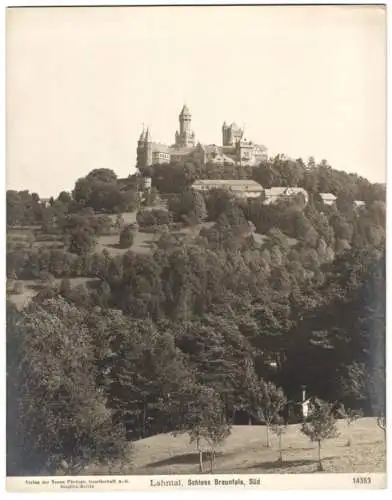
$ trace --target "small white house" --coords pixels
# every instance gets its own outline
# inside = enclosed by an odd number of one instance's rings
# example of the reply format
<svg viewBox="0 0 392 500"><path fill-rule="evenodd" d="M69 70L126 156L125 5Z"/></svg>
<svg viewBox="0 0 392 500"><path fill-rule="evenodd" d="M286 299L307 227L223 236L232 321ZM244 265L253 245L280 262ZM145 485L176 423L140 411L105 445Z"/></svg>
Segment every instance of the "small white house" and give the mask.
<svg viewBox="0 0 392 500"><path fill-rule="evenodd" d="M336 202L337 197L332 193L319 193L320 197L321 197L322 201L325 205L331 206L335 204Z"/></svg>
<svg viewBox="0 0 392 500"><path fill-rule="evenodd" d="M294 197L298 195L303 195L306 205L309 199L308 192L304 189L300 187L272 187L264 191L265 195L265 199L264 203L266 205L275 203L280 200Z"/></svg>

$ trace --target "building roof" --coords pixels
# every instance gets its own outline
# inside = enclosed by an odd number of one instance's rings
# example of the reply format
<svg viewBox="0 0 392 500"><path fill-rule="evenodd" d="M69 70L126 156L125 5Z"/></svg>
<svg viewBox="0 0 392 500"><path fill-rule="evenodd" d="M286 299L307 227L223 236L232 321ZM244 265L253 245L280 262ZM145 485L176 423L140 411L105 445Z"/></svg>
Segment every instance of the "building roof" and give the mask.
<svg viewBox="0 0 392 500"><path fill-rule="evenodd" d="M334 201L338 198L332 193L319 193L319 194L323 201L328 200Z"/></svg>
<svg viewBox="0 0 392 500"><path fill-rule="evenodd" d="M222 154L215 154L217 155L213 157L208 160L212 163L223 163L233 165L235 164L235 161L233 159L226 155Z"/></svg>
<svg viewBox="0 0 392 500"><path fill-rule="evenodd" d="M272 188L265 189L265 192L266 196L272 196L270 197L280 196L284 195L287 189L286 187L270 187Z"/></svg>
<svg viewBox="0 0 392 500"><path fill-rule="evenodd" d="M222 148L214 144L207 144L209 145L204 145L204 150L205 150L207 154L213 154L211 153L219 154L222 152Z"/></svg>
<svg viewBox="0 0 392 500"><path fill-rule="evenodd" d="M155 154L157 152L160 153L169 153L169 147L166 145L161 143L155 142L153 142L152 145L152 150Z"/></svg>
<svg viewBox="0 0 392 500"><path fill-rule="evenodd" d="M265 189L266 196L270 196L274 197L276 196L291 195L299 193L302 193L307 194L306 190L304 188L298 187L272 187L268 189Z"/></svg>
<svg viewBox="0 0 392 500"><path fill-rule="evenodd" d="M175 155L179 155L177 156L183 155L187 155L193 152L196 148L194 147L181 147L173 146L169 148L170 152L170 154Z"/></svg>
<svg viewBox="0 0 392 500"><path fill-rule="evenodd" d="M267 147L263 145L259 144L253 144L254 147L257 152L263 152L263 153L267 151Z"/></svg>
<svg viewBox="0 0 392 500"><path fill-rule="evenodd" d="M217 154L211 158L210 159L209 161L212 163L222 163L224 161L223 156L219 155L221 154Z"/></svg>
<svg viewBox="0 0 392 500"><path fill-rule="evenodd" d="M230 157L224 154L222 154L223 159L225 163L231 164L235 164L235 161Z"/></svg>
<svg viewBox="0 0 392 500"><path fill-rule="evenodd" d="M246 179L238 179L234 180L218 179L213 180L209 179L201 179L203 180L198 180L193 183L191 187L201 187L203 186L212 188L221 187L229 187L234 190L245 190L258 191L262 192L263 188L260 184L252 180Z"/></svg>
<svg viewBox="0 0 392 500"><path fill-rule="evenodd" d="M304 188L298 187L273 187L265 190L265 200L264 204L272 204L282 198L287 197L294 196L298 194L302 194L304 196L306 204L308 201L308 192Z"/></svg>

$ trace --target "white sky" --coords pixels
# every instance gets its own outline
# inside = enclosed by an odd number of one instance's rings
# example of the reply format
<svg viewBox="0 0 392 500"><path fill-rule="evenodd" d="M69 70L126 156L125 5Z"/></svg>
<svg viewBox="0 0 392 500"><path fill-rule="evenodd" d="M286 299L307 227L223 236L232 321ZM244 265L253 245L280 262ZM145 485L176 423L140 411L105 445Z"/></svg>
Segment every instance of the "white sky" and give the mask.
<svg viewBox="0 0 392 500"><path fill-rule="evenodd" d="M242 7L77 8L9 9L7 15L7 189L26 189L44 196L57 195L61 189L71 190L76 179L99 167L111 168L121 177L134 171L137 139L143 122L149 124L154 140L172 143L178 123L178 114L185 100L193 115L193 128L200 142L221 144L221 125L224 120L245 124L247 137L268 147L270 154L283 153L293 157L327 159L334 168L356 172L374 181L385 181L386 125L385 10L377 6Z"/></svg>

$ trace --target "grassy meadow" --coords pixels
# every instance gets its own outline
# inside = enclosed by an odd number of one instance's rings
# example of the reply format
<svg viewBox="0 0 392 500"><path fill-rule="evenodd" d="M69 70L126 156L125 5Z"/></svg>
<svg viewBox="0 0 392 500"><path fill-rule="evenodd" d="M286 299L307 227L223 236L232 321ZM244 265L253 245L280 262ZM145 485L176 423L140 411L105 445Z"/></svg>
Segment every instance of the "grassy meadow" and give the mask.
<svg viewBox="0 0 392 500"><path fill-rule="evenodd" d="M310 473L317 472L317 444L312 442L301 433L299 424L289 425L283 437L283 464L278 463L278 439L272 432L270 437L271 447L266 446L266 426L234 426L230 435L217 450L214 474L233 473L255 474L288 473ZM85 470L86 474L127 474L150 475L179 474L199 474L199 458L195 443L190 444L188 435L160 434L135 442L129 452L129 457L121 462L113 464L109 467L97 466L92 465ZM322 458L325 473L339 473L350 472L363 473L384 472L386 468L386 454L384 433L377 425L375 418L361 418L348 426L344 420L338 420L339 437L322 442ZM205 452L205 471L209 471L208 457ZM348 437L351 438L352 446L347 446Z"/></svg>

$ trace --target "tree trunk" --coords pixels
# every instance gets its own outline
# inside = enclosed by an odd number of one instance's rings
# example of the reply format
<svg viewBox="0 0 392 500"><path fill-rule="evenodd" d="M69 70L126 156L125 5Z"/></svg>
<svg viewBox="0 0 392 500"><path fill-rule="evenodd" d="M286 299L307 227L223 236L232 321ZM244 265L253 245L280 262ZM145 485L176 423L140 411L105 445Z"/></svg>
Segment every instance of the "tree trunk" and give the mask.
<svg viewBox="0 0 392 500"><path fill-rule="evenodd" d="M197 447L199 454L199 472L203 473L203 452L201 448L200 447L200 438L198 437L196 441Z"/></svg>
<svg viewBox="0 0 392 500"><path fill-rule="evenodd" d="M146 436L146 403L144 403L143 408L143 417L142 428L143 438L147 437Z"/></svg>
<svg viewBox="0 0 392 500"><path fill-rule="evenodd" d="M249 415L248 420L248 425L252 425L252 419L251 415Z"/></svg>
<svg viewBox="0 0 392 500"><path fill-rule="evenodd" d="M226 424L228 422L229 418L228 404L228 400L227 393L225 393L225 397L224 398L225 402L224 404L223 419L223 423Z"/></svg>
<svg viewBox="0 0 392 500"><path fill-rule="evenodd" d="M350 447L352 443L351 436L350 427L350 423L351 422L347 421L347 432L349 436L348 435L348 439L346 445L346 446Z"/></svg>
<svg viewBox="0 0 392 500"><path fill-rule="evenodd" d="M266 439L267 447L270 447L269 434L269 424L267 424L266 427Z"/></svg>
<svg viewBox="0 0 392 500"><path fill-rule="evenodd" d="M210 474L211 472L212 474L215 463L215 451L213 448L210 452Z"/></svg>
<svg viewBox="0 0 392 500"><path fill-rule="evenodd" d="M279 461L282 465L283 462L282 447L282 434L279 434Z"/></svg>
<svg viewBox="0 0 392 500"><path fill-rule="evenodd" d="M205 472L203 470L203 452L200 448L199 451L199 472L201 473Z"/></svg>
<svg viewBox="0 0 392 500"><path fill-rule="evenodd" d="M318 440L318 469L319 471L323 471L323 468L321 458L321 442L322 441Z"/></svg>

